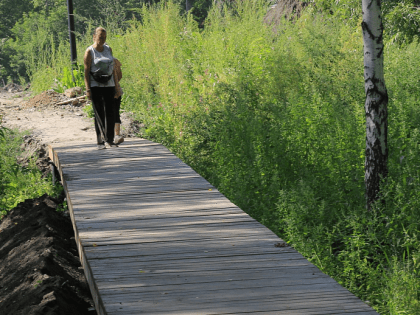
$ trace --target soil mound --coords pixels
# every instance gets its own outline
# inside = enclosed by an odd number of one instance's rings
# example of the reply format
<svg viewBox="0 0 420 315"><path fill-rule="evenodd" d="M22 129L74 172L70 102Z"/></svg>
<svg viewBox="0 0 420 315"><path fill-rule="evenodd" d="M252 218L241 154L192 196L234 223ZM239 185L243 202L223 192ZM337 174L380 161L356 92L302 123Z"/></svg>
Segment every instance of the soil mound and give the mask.
<svg viewBox="0 0 420 315"><path fill-rule="evenodd" d="M47 177L50 172L50 160L48 156L48 146L37 139L31 135L24 135L23 138L24 142L21 147L24 151L21 156L17 158L18 164L24 167L27 167L31 158L34 157L36 158L36 164L38 168L42 173L42 178Z"/></svg>
<svg viewBox="0 0 420 315"><path fill-rule="evenodd" d="M58 93L53 90L43 91L42 93L35 96L22 104L23 109L24 108L45 108L52 107L56 106L56 104L68 99L67 98L66 96L60 93Z"/></svg>
<svg viewBox="0 0 420 315"><path fill-rule="evenodd" d="M91 296L79 259L71 222L68 214L55 211L64 198L64 196L57 200L45 195L38 198L21 203L7 214L0 223L0 314L15 315L50 315L54 314L73 315L96 315Z"/></svg>

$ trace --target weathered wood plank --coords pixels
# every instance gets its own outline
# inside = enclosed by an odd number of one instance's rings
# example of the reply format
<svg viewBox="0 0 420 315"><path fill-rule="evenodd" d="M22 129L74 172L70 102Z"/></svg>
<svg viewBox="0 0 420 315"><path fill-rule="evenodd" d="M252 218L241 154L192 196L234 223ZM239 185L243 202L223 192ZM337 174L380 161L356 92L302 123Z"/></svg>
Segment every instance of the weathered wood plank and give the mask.
<svg viewBox="0 0 420 315"><path fill-rule="evenodd" d="M202 211L186 210L182 208L170 209L165 208L161 209L151 208L144 208L140 206L133 206L131 209L118 207L116 212L115 208L111 209L104 207L99 211L96 209L90 209L88 210L77 208L73 211L81 224L90 223L92 219L99 223L104 223L108 222L111 224L119 224L119 222L132 221L138 221L157 220L163 224L167 218L179 221L183 221L195 218L202 219L209 217L215 217L214 220L222 219L222 217L234 217L238 219L244 218L249 219L250 217L243 212L239 212L237 208L203 209L198 209ZM134 213L138 214L139 212L142 214L134 217L129 213ZM161 210L161 212L155 212Z"/></svg>
<svg viewBox="0 0 420 315"><path fill-rule="evenodd" d="M168 255L174 253L183 253L187 255L191 253L200 253L219 254L230 253L234 255L245 252L251 255L261 253L278 253L280 248L273 247L273 243L264 241L249 241L249 238L244 238L239 240L235 239L229 239L221 242L220 239L203 241L181 241L176 243L172 242L152 243L145 243L122 245L110 245L91 247L86 247L86 251L91 259L100 258L104 256L109 258L113 257L146 256ZM288 252L295 252L290 249Z"/></svg>
<svg viewBox="0 0 420 315"><path fill-rule="evenodd" d="M236 281L244 282L253 280L261 282L276 280L279 284L292 283L296 285L295 281L297 277L306 285L314 282L320 279L325 279L326 275L322 275L314 268L295 268L267 269L261 269L257 271L251 270L232 270L229 272L198 272L162 274L149 273L143 275L142 270L130 276L121 277L114 275L103 274L97 277L97 283L100 288L109 289L131 288L141 286L159 287L170 285L202 284L222 283Z"/></svg>
<svg viewBox="0 0 420 315"><path fill-rule="evenodd" d="M134 237L130 239L125 238L121 237L114 239L84 239L82 244L86 247L91 247L95 245L96 247L103 246L113 245L117 245L142 244L151 244L160 243L169 244L173 243L176 247L177 242L190 241L188 242L203 241L212 241L217 240L232 239L232 234L224 235L220 235L216 233L208 234L200 237L196 237L180 236L169 238L164 235L160 235L160 232L152 237ZM237 236L243 238L248 237L263 238L266 236L265 233L253 232L237 232ZM272 238L267 238L266 237L267 241Z"/></svg>
<svg viewBox="0 0 420 315"><path fill-rule="evenodd" d="M110 221L104 222L100 220L95 220L95 223L81 221L79 225L80 229L89 229L89 231L98 230L106 231L109 230L129 230L138 229L142 230L147 229L170 228L185 228L186 226L191 227L197 225L197 228L201 228L202 225L208 226L213 224L213 226L223 224L223 225L231 223L234 224L240 224L248 222L256 222L255 220L248 216L237 214L230 215L220 214L221 215L205 216L194 216L174 217L165 219L161 218L151 217L131 219L127 215L126 217L122 216L121 220ZM76 213L75 216L77 219L80 215Z"/></svg>
<svg viewBox="0 0 420 315"><path fill-rule="evenodd" d="M187 303L191 302L195 303L198 297L200 302L214 302L214 300L222 302L244 302L254 300L259 300L276 298L282 300L296 300L317 299L343 297L348 297L346 290L335 290L327 285L314 284L303 287L289 287L290 291L277 292L276 287L265 287L257 290L250 288L243 288L236 290L207 291L193 292L180 290L171 292L162 291L158 292L146 292L141 295L118 293L117 298L129 304L139 302L139 296L142 301L148 302L158 300L164 303L180 301ZM106 302L106 304L113 304L113 302Z"/></svg>
<svg viewBox="0 0 420 315"><path fill-rule="evenodd" d="M160 192L159 194L143 195L139 198L139 194L135 193L122 195L113 195L112 198L94 198L95 202L88 202L93 199L87 199L87 197L74 198L73 204L76 208L82 205L84 209L88 208L99 209L106 205L113 206L118 206L122 208L137 205L145 207L160 206L166 205L175 208L180 208L205 209L211 207L221 207L218 205L228 205L231 207L236 207L234 204L213 189L207 189L203 190L175 191ZM195 208L196 205L201 208Z"/></svg>
<svg viewBox="0 0 420 315"><path fill-rule="evenodd" d="M162 301L163 303L177 301L186 301L198 299L203 302L210 301L242 301L247 298L250 300L269 298L273 296L284 300L288 299L305 300L305 297L309 297L324 298L336 295L343 296L349 296L348 291L344 289L337 284L310 284L303 286L288 286L283 288L279 285L273 286L265 286L253 288L246 288L242 287L234 290L225 289L217 290L211 290L203 285L203 290L197 291L182 290L172 291L165 290L165 287L155 290L146 291L139 294L128 294L122 290L114 294L114 301L129 303L136 303L140 301ZM113 304L113 301L107 300L106 304ZM316 295L321 292L323 294Z"/></svg>
<svg viewBox="0 0 420 315"><path fill-rule="evenodd" d="M336 297L335 299L327 298L323 298L303 300L284 300L276 298L259 300L256 301L252 300L240 303L233 303L229 301L225 302L220 302L216 304L213 302L202 302L199 298L193 299L184 304L181 300L176 304L171 302L163 303L158 299L152 302L144 301L137 303L126 303L123 301L111 305L107 305L111 311L114 310L129 312L140 306L144 313L157 314L182 314L189 314L188 311L193 311L197 314L226 314L246 311L250 313L261 311L275 311L298 310L304 311L318 308L327 309L334 309L341 312L343 311L362 310L368 311L369 307L358 299L354 297L345 296L347 297Z"/></svg>
<svg viewBox="0 0 420 315"><path fill-rule="evenodd" d="M297 267L300 265L308 265L303 257L296 254L289 258L287 254L282 256L268 258L263 256L250 255L248 261L246 256L228 257L207 257L200 259L193 258L160 260L149 256L145 256L143 260L131 258L118 260L111 259L91 259L87 256L91 264L91 268L100 274L103 269L108 273L113 273L118 274L122 272L130 275L139 273L141 271L144 273L159 273L163 272L170 273L195 272L207 272L221 270L225 271L242 269L245 272L252 271L252 269L265 268L277 268Z"/></svg>
<svg viewBox="0 0 420 315"><path fill-rule="evenodd" d="M116 195L125 194L134 194L138 195L145 194L159 194L163 191L175 191L204 190L213 189L213 186L206 182L197 180L198 181L191 181L179 183L169 181L160 183L150 183L148 186L145 182L135 186L127 186L123 187L112 185L107 186L109 187L103 187L99 186L94 189L88 189L89 185L84 187L73 184L67 185L69 191L75 199L82 198L98 199L103 198L111 198ZM77 190L78 187L85 190Z"/></svg>
<svg viewBox="0 0 420 315"><path fill-rule="evenodd" d="M262 229L257 223L249 222L246 224L220 224L216 226L207 225L204 230L199 228L183 229L149 229L115 230L111 230L104 233L100 231L93 231L85 230L80 232L80 237L83 241L85 246L89 246L91 243L98 242L108 242L108 244L118 244L120 240L128 239L134 243L145 241L155 241L153 242L161 241L165 239L176 240L184 240L207 239L210 237L216 238L231 237L238 235L243 236L244 234L257 235L263 236L267 234L268 237L273 236L271 231Z"/></svg>

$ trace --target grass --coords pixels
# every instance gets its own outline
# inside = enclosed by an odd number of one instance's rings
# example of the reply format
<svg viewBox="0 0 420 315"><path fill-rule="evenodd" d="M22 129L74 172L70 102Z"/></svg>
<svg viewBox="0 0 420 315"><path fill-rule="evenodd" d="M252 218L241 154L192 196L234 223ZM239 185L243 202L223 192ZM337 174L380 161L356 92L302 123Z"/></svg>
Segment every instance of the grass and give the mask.
<svg viewBox="0 0 420 315"><path fill-rule="evenodd" d="M419 174L420 144L420 87L416 73L419 45L417 41L403 46L387 43L385 53L386 81L389 93L389 176L382 186L385 204L376 204L371 212L366 212L364 196L364 165L365 131L363 65L363 47L360 23L349 23L337 17L329 17L307 9L296 23L283 22L273 33L273 27L262 23L266 11L265 2L255 0L238 3L232 7L216 6L210 11L204 30L200 30L191 16L180 16L178 7L170 2L143 9L141 22L132 21L132 26L123 34L108 34L108 42L123 65L124 110L132 110L145 125L142 135L164 144L214 185L232 201L295 247L312 262L382 314L419 314L419 265L420 179ZM44 66L33 70L33 78L39 80L38 88L44 88L54 80L53 72ZM90 38L78 38L81 51L90 44ZM58 65L66 58L57 51L54 62Z"/></svg>
<svg viewBox="0 0 420 315"><path fill-rule="evenodd" d="M15 207L21 202L27 199L38 197L46 193L53 196L58 195L61 191L61 187L52 185L51 177L46 178L42 178L42 174L38 169L35 163L36 161L35 157L29 157L29 163L26 168L17 163L17 158L24 154L23 150L20 146L24 143L23 138L24 133L2 127L0 122L0 217L3 217L10 210Z"/></svg>

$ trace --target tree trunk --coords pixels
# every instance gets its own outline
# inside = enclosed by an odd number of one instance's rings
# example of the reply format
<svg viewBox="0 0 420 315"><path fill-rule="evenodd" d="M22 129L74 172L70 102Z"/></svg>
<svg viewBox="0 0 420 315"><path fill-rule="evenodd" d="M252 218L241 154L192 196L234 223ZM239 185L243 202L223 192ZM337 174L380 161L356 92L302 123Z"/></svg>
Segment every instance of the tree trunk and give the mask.
<svg viewBox="0 0 420 315"><path fill-rule="evenodd" d="M381 0L362 0L363 20L362 25L364 44L364 73L366 98L365 102L366 124L365 179L365 185L366 205L368 210L370 210L373 202L379 199L380 182L382 178L386 178L388 172L387 165L388 156L387 135L387 112L388 96L384 80L383 59L383 28L381 12Z"/></svg>

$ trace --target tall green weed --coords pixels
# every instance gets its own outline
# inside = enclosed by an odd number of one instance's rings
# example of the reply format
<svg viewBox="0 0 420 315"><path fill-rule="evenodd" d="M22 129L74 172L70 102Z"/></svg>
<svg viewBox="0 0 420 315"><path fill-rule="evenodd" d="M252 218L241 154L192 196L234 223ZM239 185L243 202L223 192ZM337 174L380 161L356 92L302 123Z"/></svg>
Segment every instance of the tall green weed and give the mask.
<svg viewBox="0 0 420 315"><path fill-rule="evenodd" d="M28 157L29 161L28 166L24 167L17 163L17 158L22 156L24 153L21 148L23 142L22 133L16 131L3 128L0 120L0 218L7 213L7 211L15 207L19 203L27 199L38 197L46 193L51 195L55 195L58 188L53 186L50 178L42 178L42 174L38 169L35 162L35 157Z"/></svg>

